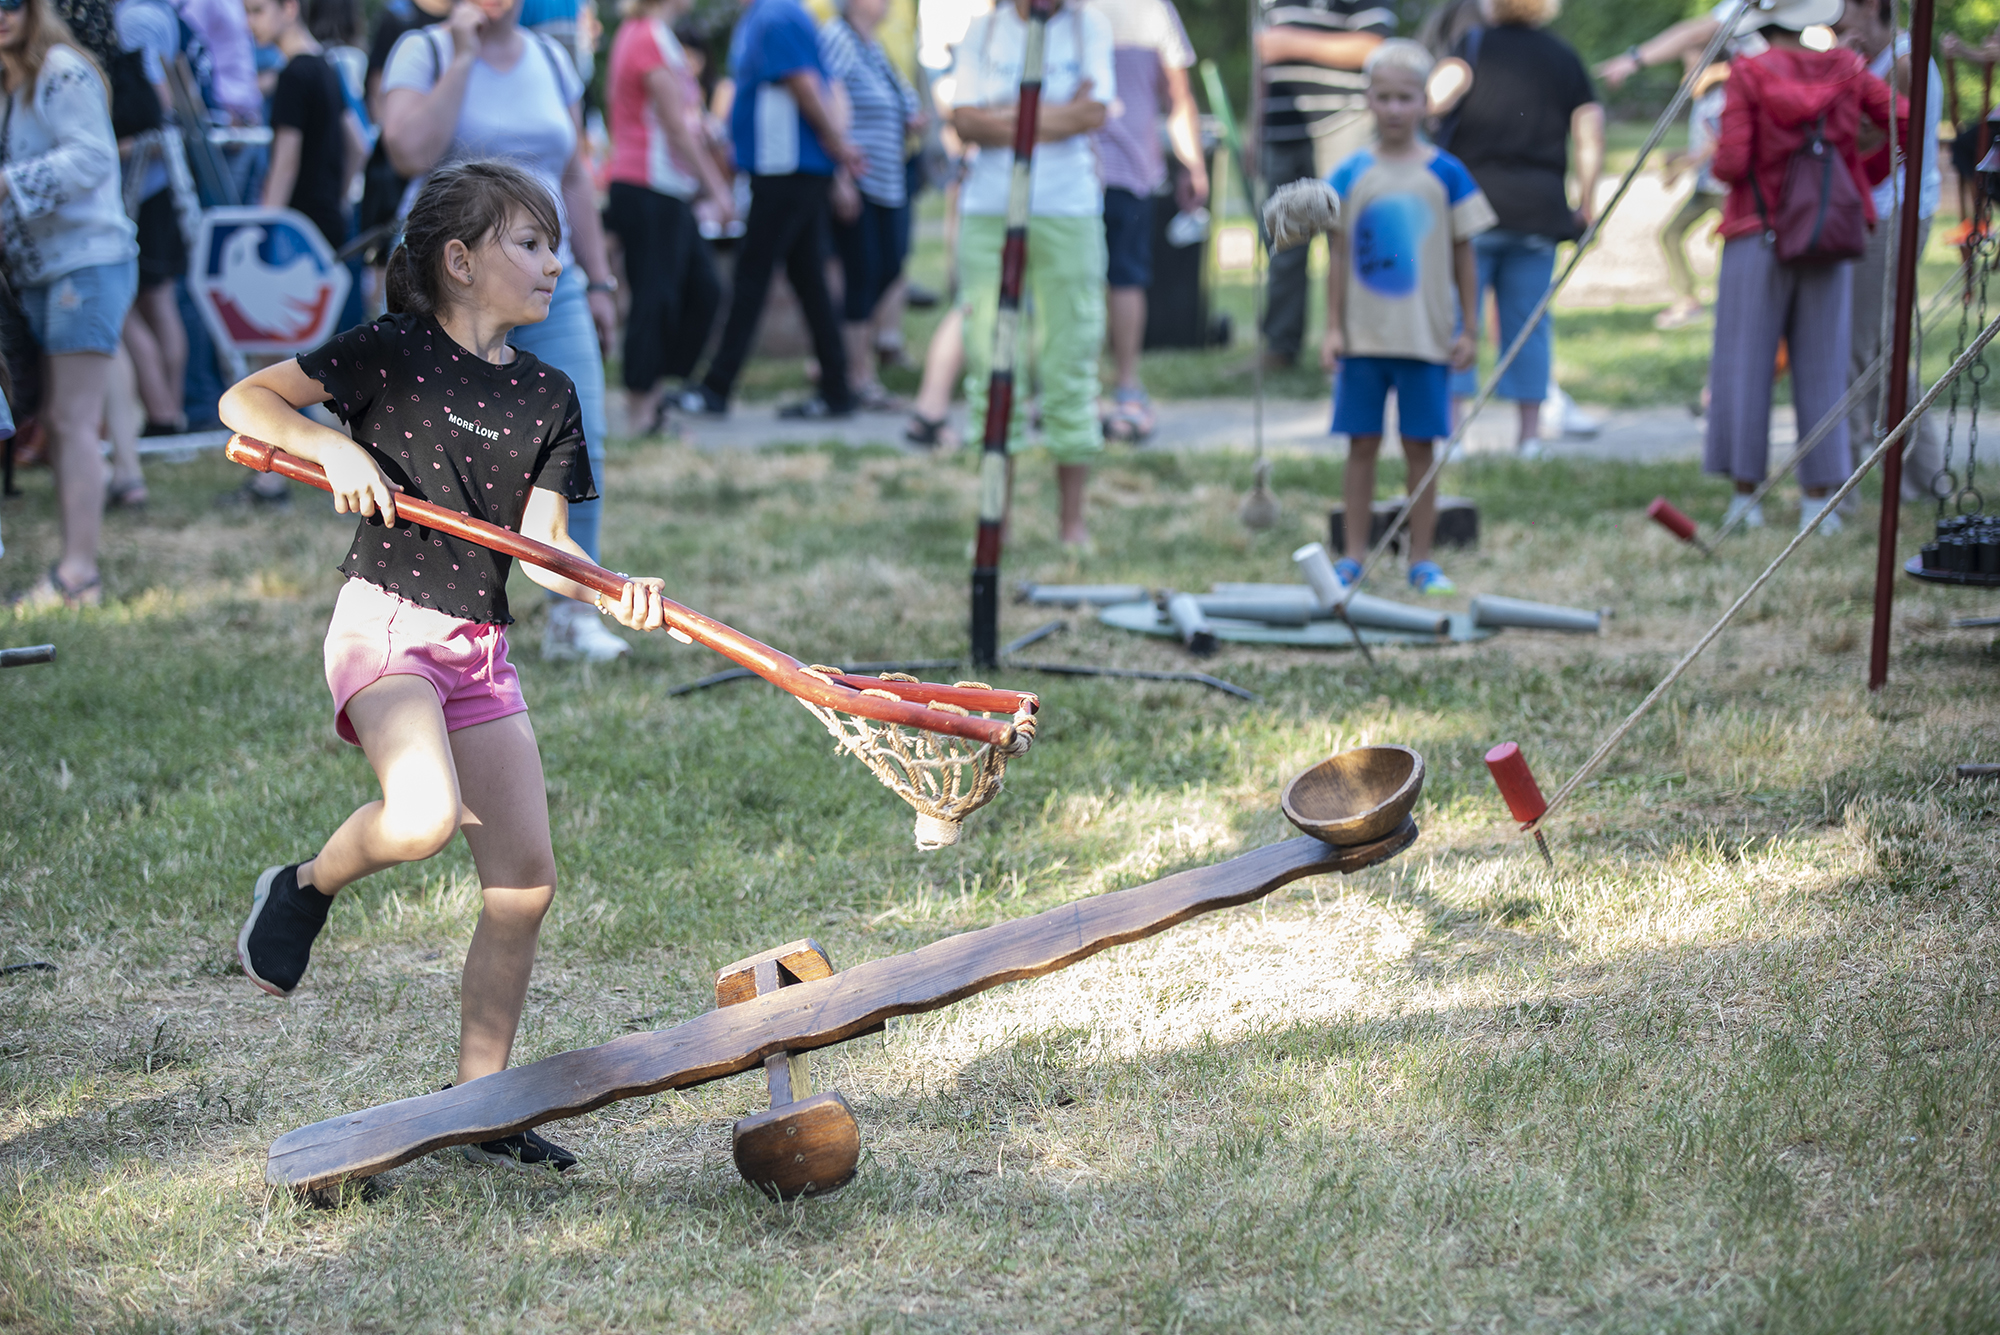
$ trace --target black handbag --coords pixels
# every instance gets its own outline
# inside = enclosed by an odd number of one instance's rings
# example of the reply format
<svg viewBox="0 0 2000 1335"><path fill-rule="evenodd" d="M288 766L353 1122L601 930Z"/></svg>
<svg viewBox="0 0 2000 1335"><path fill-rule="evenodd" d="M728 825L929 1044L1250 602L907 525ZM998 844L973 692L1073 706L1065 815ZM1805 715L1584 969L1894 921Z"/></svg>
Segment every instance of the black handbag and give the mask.
<svg viewBox="0 0 2000 1335"><path fill-rule="evenodd" d="M163 109L157 92L145 73L144 53L138 50L120 51L106 65L112 126L115 137L122 140L162 127L164 119Z"/></svg>

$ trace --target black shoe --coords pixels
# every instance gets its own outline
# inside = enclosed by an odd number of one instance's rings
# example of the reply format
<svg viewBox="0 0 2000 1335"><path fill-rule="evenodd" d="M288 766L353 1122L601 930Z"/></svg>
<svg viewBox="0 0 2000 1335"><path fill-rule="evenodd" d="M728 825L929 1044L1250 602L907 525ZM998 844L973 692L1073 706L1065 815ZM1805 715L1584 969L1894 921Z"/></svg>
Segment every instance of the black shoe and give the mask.
<svg viewBox="0 0 2000 1335"><path fill-rule="evenodd" d="M224 509L261 509L276 512L288 512L292 505L289 485L285 484L268 492L258 486L260 478L253 476L239 487L218 496L217 505Z"/></svg>
<svg viewBox="0 0 2000 1335"><path fill-rule="evenodd" d="M940 304L940 295L935 291L915 282L908 282L906 286L905 299L906 305L914 309L928 309Z"/></svg>
<svg viewBox="0 0 2000 1335"><path fill-rule="evenodd" d="M695 416L722 418L728 416L728 405L726 399L715 394L704 385L685 389L678 398L678 405L683 412Z"/></svg>
<svg viewBox="0 0 2000 1335"><path fill-rule="evenodd" d="M268 868L259 877L253 893L253 907L238 937L239 958L249 979L273 996L287 997L296 989L308 965L312 943L323 928L332 900L311 887L300 887L297 878L298 863Z"/></svg>
<svg viewBox="0 0 2000 1335"><path fill-rule="evenodd" d="M542 1138L531 1129L493 1141L459 1146L463 1154L470 1163L489 1163L525 1170L551 1169L561 1173L580 1162L573 1153Z"/></svg>
<svg viewBox="0 0 2000 1335"><path fill-rule="evenodd" d="M785 420L842 420L850 418L853 414L852 404L832 405L822 398L816 397L785 405L778 409L777 416Z"/></svg>

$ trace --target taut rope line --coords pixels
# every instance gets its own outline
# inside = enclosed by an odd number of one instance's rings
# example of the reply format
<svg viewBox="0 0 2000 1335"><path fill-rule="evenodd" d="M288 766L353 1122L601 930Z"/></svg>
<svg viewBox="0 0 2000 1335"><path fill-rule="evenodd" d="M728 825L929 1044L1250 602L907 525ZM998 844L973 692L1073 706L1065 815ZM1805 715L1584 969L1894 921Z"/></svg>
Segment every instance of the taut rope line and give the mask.
<svg viewBox="0 0 2000 1335"><path fill-rule="evenodd" d="M1995 318L1895 427L1829 498L1827 503L1631 713L1549 799L1545 811L1524 829L1536 832L1547 819L1604 760L1775 573L1820 526L1826 516L1857 487L1864 476L1898 444L1947 387L1974 362L2000 329L2000 317Z"/></svg>

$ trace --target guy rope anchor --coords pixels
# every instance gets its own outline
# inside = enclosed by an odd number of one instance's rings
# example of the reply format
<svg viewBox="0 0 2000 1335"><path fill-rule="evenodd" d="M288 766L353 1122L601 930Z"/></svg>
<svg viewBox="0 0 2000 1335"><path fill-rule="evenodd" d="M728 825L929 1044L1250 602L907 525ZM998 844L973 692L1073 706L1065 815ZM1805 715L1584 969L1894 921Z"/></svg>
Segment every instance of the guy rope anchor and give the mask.
<svg viewBox="0 0 2000 1335"><path fill-rule="evenodd" d="M1142 886L1094 896L837 972L818 944L805 939L726 966L716 977L717 1009L666 1030L627 1035L448 1088L305 1126L280 1138L269 1150L267 1181L310 1194L366 1178L448 1146L489 1140L629 1098L697 1085L762 1067L772 1107L735 1123L732 1151L741 1176L767 1194L783 1199L832 1191L852 1179L859 1163L860 1135L852 1110L839 1092L810 1093L807 1053L882 1029L891 1017L933 1011L1000 984L1054 972L1112 946L1150 937L1193 916L1253 901L1305 876L1358 871L1394 857L1418 839L1413 810L1425 780L1422 756L1405 746L1374 746L1336 754L1293 779L1282 791L1281 810L1303 834L1211 866L1188 870Z"/></svg>

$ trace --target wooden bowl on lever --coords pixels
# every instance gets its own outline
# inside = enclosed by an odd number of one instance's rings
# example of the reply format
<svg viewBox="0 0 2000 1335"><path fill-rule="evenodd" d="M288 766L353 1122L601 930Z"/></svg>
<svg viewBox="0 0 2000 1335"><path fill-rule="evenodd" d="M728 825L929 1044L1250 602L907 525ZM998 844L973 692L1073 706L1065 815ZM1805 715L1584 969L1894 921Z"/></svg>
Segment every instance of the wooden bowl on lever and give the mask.
<svg viewBox="0 0 2000 1335"><path fill-rule="evenodd" d="M1384 838L1407 822L1424 785L1425 767L1422 756L1407 746L1387 745L1352 749L1335 755L1293 778L1282 791L1281 807L1288 820L1302 831L1334 846L1345 847L1367 844Z"/></svg>

